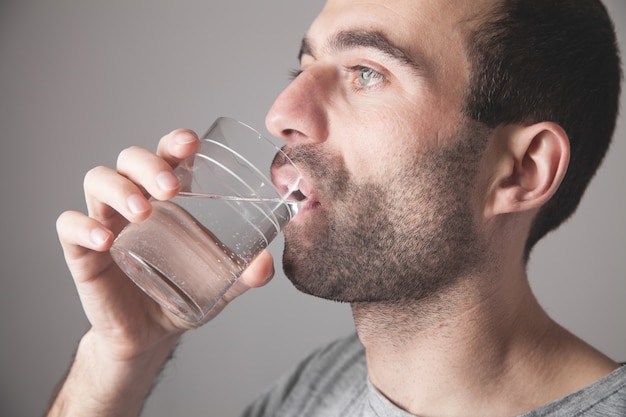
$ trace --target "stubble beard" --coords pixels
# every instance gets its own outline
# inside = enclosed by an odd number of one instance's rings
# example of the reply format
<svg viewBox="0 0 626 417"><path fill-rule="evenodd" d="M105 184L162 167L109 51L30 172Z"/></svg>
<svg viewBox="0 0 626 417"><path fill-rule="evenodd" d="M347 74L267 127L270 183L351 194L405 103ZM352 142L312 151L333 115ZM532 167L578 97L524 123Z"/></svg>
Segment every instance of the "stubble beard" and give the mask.
<svg viewBox="0 0 626 417"><path fill-rule="evenodd" d="M341 157L315 149L315 145L302 145L287 151L293 161L304 166L311 174L317 191L328 203L309 222L289 224L285 230L285 248L283 264L286 275L299 290L311 295L341 302L358 303L370 302L396 304L406 303L411 304L434 297L480 268L485 254L484 245L476 230L474 209L471 203L479 161L486 143L486 129L464 126L455 137L449 140L450 146L422 152L410 158L411 162L379 182L361 183L350 177Z"/></svg>

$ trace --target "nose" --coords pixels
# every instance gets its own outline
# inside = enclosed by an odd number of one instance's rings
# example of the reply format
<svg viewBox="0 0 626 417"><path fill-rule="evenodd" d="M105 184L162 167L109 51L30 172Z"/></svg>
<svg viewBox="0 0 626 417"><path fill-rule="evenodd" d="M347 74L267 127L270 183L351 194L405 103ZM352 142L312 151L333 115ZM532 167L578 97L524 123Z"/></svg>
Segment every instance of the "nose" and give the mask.
<svg viewBox="0 0 626 417"><path fill-rule="evenodd" d="M329 80L319 72L312 69L301 73L287 86L277 98L270 109L266 117L266 127L272 135L290 142L309 143L315 143L325 141L328 135L328 97Z"/></svg>

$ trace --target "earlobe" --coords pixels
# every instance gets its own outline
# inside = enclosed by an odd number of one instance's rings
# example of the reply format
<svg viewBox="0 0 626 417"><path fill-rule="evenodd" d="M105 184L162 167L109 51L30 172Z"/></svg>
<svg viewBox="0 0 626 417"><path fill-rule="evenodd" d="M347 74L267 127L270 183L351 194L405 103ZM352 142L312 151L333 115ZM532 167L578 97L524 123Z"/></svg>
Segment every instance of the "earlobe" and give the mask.
<svg viewBox="0 0 626 417"><path fill-rule="evenodd" d="M492 177L493 181L485 213L489 217L501 214L525 211L538 208L548 201L556 191L565 175L569 161L569 141L566 133L558 124L550 122L544 122L528 126L514 126L506 130L507 135L501 138L504 142L500 149L496 166L499 170Z"/></svg>

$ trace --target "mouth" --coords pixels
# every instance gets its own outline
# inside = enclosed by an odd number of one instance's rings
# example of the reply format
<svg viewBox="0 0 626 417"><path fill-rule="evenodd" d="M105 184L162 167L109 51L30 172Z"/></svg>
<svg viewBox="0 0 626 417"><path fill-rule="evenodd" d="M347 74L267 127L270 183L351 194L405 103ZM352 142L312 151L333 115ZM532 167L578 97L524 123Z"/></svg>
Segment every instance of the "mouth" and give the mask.
<svg viewBox="0 0 626 417"><path fill-rule="evenodd" d="M294 190L289 197L289 199L297 202L301 202L306 200L307 198L305 194L303 193L298 189Z"/></svg>
<svg viewBox="0 0 626 417"><path fill-rule="evenodd" d="M320 203L310 181L293 164L287 162L282 164L273 164L271 170L271 179L281 196L286 196L287 201L297 203L298 208L297 212L299 213L304 210L308 210L320 207Z"/></svg>
<svg viewBox="0 0 626 417"><path fill-rule="evenodd" d="M288 196L288 200L292 201L297 202L299 207L298 211L308 210L321 207L321 205L315 194L315 192L308 181L304 177L300 177L297 184L297 188L292 191Z"/></svg>

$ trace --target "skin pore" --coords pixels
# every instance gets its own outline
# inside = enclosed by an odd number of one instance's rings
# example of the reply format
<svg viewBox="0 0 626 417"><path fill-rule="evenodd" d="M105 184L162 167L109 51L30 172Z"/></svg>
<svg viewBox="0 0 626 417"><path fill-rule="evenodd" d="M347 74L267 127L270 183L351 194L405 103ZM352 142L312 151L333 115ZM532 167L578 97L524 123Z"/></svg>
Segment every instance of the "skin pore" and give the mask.
<svg viewBox="0 0 626 417"><path fill-rule="evenodd" d="M287 276L299 289L318 296L352 303L356 329L365 348L370 381L392 402L415 415L517 415L575 391L617 368L616 364L556 325L539 306L528 284L522 252L532 217L558 186L567 164L566 139L555 126L503 126L490 131L464 119L463 112L469 69L463 42L468 31L492 1L364 1L330 0L307 34L301 50L301 72L275 102L267 117L268 130L289 142L285 151L303 168L314 207L298 215L286 228L284 264Z"/></svg>

